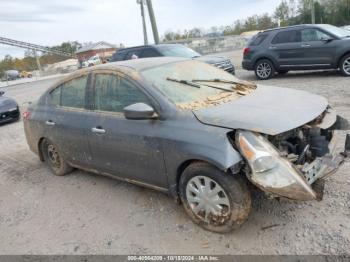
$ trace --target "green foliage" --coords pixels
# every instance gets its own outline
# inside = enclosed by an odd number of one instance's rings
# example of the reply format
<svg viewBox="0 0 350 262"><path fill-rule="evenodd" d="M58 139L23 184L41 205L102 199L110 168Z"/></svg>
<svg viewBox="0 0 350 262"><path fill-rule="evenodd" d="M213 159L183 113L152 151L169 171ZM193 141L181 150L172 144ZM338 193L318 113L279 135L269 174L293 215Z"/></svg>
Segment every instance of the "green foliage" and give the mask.
<svg viewBox="0 0 350 262"><path fill-rule="evenodd" d="M205 32L203 29L195 28L188 31L186 29L183 33L180 31L175 32L171 31L167 31L163 37L163 41L168 41L182 39L200 37L206 34L215 33L221 33L224 35L238 35L244 32L248 31L263 30L279 26L285 26L299 24L311 24L311 3L314 2L315 14L315 19L316 23L325 23L337 26L350 25L350 0L281 0L280 4L275 9L272 16L268 14L256 15L250 16L243 20L237 20L231 25L219 27L213 27Z"/></svg>

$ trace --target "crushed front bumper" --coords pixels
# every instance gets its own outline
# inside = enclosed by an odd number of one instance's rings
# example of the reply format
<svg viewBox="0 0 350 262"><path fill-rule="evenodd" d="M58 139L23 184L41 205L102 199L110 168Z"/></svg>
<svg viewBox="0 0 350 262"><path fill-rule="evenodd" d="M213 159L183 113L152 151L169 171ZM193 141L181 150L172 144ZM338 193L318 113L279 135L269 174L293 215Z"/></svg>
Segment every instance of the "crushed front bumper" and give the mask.
<svg viewBox="0 0 350 262"><path fill-rule="evenodd" d="M341 165L345 162L346 158L350 158L350 134L346 135L346 139L344 148L344 152L340 153L336 152L336 140L334 136L329 145L329 153L322 157L316 158L312 163L308 163L303 165L300 170L306 181L312 188L315 193L316 198L313 199L321 200L323 196L323 191L324 179L331 175L335 173Z"/></svg>
<svg viewBox="0 0 350 262"><path fill-rule="evenodd" d="M334 135L328 146L329 150L327 154L321 157L316 158L313 162L302 165L295 165L285 158L279 155L279 153L263 136L244 131L237 131L236 136L240 151L247 161L250 168L246 170L246 176L251 182L263 191L271 196L288 198L288 199L305 201L310 200L321 200L323 196L323 191L325 178L334 173L344 162L350 155L350 136L346 135L345 149L342 153L338 153L335 146L336 142ZM270 165L266 165L261 166L265 159L270 161ZM265 170L259 171L258 167L263 167ZM253 151L254 147L256 151Z"/></svg>

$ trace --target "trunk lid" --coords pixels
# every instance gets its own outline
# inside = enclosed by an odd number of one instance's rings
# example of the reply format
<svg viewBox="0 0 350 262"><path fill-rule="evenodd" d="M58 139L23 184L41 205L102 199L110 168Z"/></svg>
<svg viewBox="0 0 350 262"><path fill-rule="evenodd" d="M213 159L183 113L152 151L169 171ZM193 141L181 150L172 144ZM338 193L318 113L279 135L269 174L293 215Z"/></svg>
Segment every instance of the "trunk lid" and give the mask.
<svg viewBox="0 0 350 262"><path fill-rule="evenodd" d="M328 102L324 97L306 92L287 88L282 88L267 86L258 86L258 88L252 93L239 99L216 106L201 109L193 111L198 120L204 124L223 127L233 129L241 129L248 130L270 135L276 135L301 126L311 121L321 114L328 107Z"/></svg>

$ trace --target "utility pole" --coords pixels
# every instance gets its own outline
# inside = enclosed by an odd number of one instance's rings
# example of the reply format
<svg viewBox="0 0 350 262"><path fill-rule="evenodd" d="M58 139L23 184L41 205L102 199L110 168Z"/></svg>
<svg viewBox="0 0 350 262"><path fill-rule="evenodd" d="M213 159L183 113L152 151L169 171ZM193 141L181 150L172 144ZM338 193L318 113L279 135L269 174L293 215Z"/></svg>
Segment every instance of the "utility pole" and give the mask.
<svg viewBox="0 0 350 262"><path fill-rule="evenodd" d="M157 27L154 13L153 9L152 2L151 0L146 0L147 5L149 14L152 27L153 34L154 38L155 44L159 44L159 38L158 31Z"/></svg>
<svg viewBox="0 0 350 262"><path fill-rule="evenodd" d="M34 55L36 59L37 67L38 67L39 75L41 75L42 68L41 67L39 56L37 55L37 51L36 50L32 50L34 51Z"/></svg>
<svg viewBox="0 0 350 262"><path fill-rule="evenodd" d="M315 5L314 0L310 0L310 3L311 7L310 5L311 13L311 23L314 24L315 24Z"/></svg>
<svg viewBox="0 0 350 262"><path fill-rule="evenodd" d="M144 8L144 0L137 0L137 3L140 4L141 9L141 13L143 28L144 44L144 45L148 45L147 31L145 19Z"/></svg>

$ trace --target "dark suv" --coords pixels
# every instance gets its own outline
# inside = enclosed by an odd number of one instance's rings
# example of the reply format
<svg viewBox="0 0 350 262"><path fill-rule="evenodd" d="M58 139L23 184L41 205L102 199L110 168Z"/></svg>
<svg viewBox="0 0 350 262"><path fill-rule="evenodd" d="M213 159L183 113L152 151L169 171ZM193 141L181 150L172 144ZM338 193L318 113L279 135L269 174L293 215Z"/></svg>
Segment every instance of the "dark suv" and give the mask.
<svg viewBox="0 0 350 262"><path fill-rule="evenodd" d="M154 45L140 46L121 49L115 52L111 58L111 62L120 61L139 58L160 57L164 56L167 57L177 57L190 58L204 62L213 65L230 73L234 75L235 73L235 69L229 58L224 57L209 55L203 56L191 49L183 45L179 44L157 44L159 45Z"/></svg>
<svg viewBox="0 0 350 262"><path fill-rule="evenodd" d="M300 25L268 30L262 32L253 37L244 50L242 66L247 70L254 70L258 79L264 80L273 77L275 73L284 74L291 70L340 69L343 75L350 76L350 32L346 30L330 25L323 24L317 25Z"/></svg>

